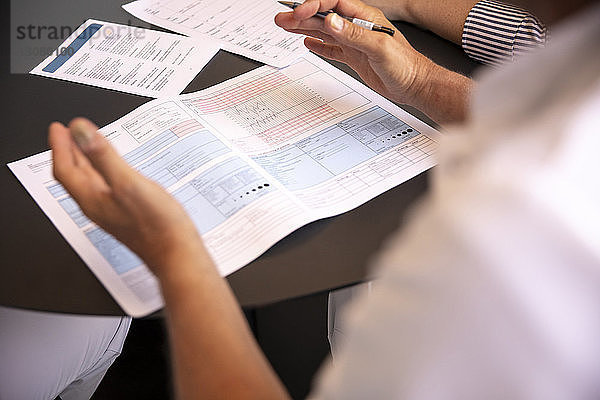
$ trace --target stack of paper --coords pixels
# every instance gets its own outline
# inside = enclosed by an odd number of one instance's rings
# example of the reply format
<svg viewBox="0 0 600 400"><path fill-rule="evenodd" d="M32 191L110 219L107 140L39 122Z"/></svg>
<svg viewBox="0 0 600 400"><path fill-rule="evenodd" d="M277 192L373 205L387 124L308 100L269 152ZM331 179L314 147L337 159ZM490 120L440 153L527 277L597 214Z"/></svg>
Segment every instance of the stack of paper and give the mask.
<svg viewBox="0 0 600 400"><path fill-rule="evenodd" d="M152 100L101 130L128 162L143 174L161 184L181 202L196 225L220 272L225 276L247 264L279 240L301 226L317 219L332 216L352 209L434 165L439 133L326 62L313 55L307 55L288 67L280 69L265 66L205 90L171 98ZM125 310L135 316L145 315L161 307L162 301L156 280L137 256L87 218L66 191L52 176L50 151L9 164L11 169L62 234Z"/></svg>
<svg viewBox="0 0 600 400"><path fill-rule="evenodd" d="M178 95L219 50L218 43L205 43L201 45L196 41L183 36L95 20L88 20L73 33L57 50L31 71L32 74L70 81L151 97L160 97Z"/></svg>
<svg viewBox="0 0 600 400"><path fill-rule="evenodd" d="M291 10L273 0L137 0L122 7L136 17L150 23L188 36L202 39L201 43L218 43L222 49L277 67L284 67L308 52L303 43L303 36L286 32L274 24L274 17L278 12Z"/></svg>

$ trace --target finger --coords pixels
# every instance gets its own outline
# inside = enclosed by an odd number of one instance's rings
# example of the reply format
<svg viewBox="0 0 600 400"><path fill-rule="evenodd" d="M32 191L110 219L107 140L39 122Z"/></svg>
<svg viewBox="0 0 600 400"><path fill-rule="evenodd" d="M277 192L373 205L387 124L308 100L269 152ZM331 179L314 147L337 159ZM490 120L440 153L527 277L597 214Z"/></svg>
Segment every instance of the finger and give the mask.
<svg viewBox="0 0 600 400"><path fill-rule="evenodd" d="M292 18L290 13L279 13L275 19L275 23L287 31L293 33L305 35L321 39L326 42L332 43L336 41L329 35L323 32L324 26L324 20L315 18L304 21L298 21Z"/></svg>
<svg viewBox="0 0 600 400"><path fill-rule="evenodd" d="M49 127L49 143L53 151L54 166L60 169L67 171L77 167L84 168L91 165L85 156L81 152L73 140L68 128L61 123L57 122L53 122Z"/></svg>
<svg viewBox="0 0 600 400"><path fill-rule="evenodd" d="M329 59L342 62L346 62L346 58L342 48L340 46L332 44L322 42L322 41L307 37L304 41L305 46L310 50L315 53Z"/></svg>
<svg viewBox="0 0 600 400"><path fill-rule="evenodd" d="M99 193L106 193L108 188L106 184L91 166L85 157L77 147L74 142L68 129L62 124L55 122L50 125L49 130L49 143L52 149L53 169L54 176L78 202L88 204Z"/></svg>
<svg viewBox="0 0 600 400"><path fill-rule="evenodd" d="M70 170L74 169L76 165L76 161L72 149L72 145L73 143L68 130L62 123L54 122L50 124L48 131L48 141L52 150L53 168L55 176L62 176Z"/></svg>
<svg viewBox="0 0 600 400"><path fill-rule="evenodd" d="M300 29L318 30L322 31L324 27L324 20L321 18L310 18L303 20L299 20L293 17L292 11L287 13L280 13L276 15L275 20L276 25L280 26L280 27L289 31L295 29Z"/></svg>
<svg viewBox="0 0 600 400"><path fill-rule="evenodd" d="M71 175L86 173L84 170L90 168L90 164L74 143L69 131L63 124L54 121L49 127L49 135L48 139L52 151L53 167L53 171L55 178L61 180L65 177L68 179Z"/></svg>
<svg viewBox="0 0 600 400"><path fill-rule="evenodd" d="M362 52L375 62L382 62L388 55L390 43L394 38L384 33L371 31L361 27L342 18L336 14L330 14L325 21L325 32L331 36L342 45L348 46Z"/></svg>
<svg viewBox="0 0 600 400"><path fill-rule="evenodd" d="M300 34L307 36L326 42L326 43L335 44L337 43L334 38L331 37L331 36L321 32L317 31L292 30L289 32Z"/></svg>
<svg viewBox="0 0 600 400"><path fill-rule="evenodd" d="M296 8L293 13L293 18L300 20L305 20L315 15L319 11L323 12L326 11L333 10L340 14L352 17L363 18L368 18L373 17L373 9L360 1L356 0L308 0Z"/></svg>
<svg viewBox="0 0 600 400"><path fill-rule="evenodd" d="M302 6L298 6L293 12L279 13L275 18L275 23L279 26L288 31L293 32L299 30L312 30L326 32L325 21L323 18L318 18L314 17L316 12L315 10L326 9L332 4L339 5L341 9L347 11L346 13L342 12L338 9L338 13L354 16L387 26L393 29L393 25L389 22L381 12L375 8L367 6L358 1L352 0L329 1L329 2L314 0L306 1ZM299 17L295 14L300 8L300 12L305 9L310 11L306 12L307 18ZM316 34L310 34L313 36L318 37Z"/></svg>
<svg viewBox="0 0 600 400"><path fill-rule="evenodd" d="M109 186L113 188L129 184L132 180L133 170L114 149L110 143L97 131L97 127L87 119L81 118L75 118L69 125L73 139L92 165L106 181Z"/></svg>
<svg viewBox="0 0 600 400"><path fill-rule="evenodd" d="M305 20L310 18L314 16L319 10L321 6L319 0L306 0L302 4L295 8L292 14L293 18L299 21ZM327 10L322 10L325 11Z"/></svg>

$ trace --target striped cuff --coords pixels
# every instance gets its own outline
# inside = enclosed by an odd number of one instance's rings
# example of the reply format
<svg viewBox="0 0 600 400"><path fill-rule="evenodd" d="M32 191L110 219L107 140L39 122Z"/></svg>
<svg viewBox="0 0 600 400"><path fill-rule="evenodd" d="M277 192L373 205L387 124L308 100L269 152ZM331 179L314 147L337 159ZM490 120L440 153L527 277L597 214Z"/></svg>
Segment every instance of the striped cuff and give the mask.
<svg viewBox="0 0 600 400"><path fill-rule="evenodd" d="M470 11L464 25L462 37L462 46L465 52L472 58L486 64L498 65L513 61L521 55L535 48L544 46L547 34L545 26L534 16L522 9L493 0L480 0Z"/></svg>

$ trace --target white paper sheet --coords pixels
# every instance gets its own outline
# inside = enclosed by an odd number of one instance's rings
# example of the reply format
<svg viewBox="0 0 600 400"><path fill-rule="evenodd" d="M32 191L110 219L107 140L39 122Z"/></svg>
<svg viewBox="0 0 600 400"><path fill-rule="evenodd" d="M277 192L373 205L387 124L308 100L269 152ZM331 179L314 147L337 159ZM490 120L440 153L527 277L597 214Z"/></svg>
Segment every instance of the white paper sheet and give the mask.
<svg viewBox="0 0 600 400"><path fill-rule="evenodd" d="M265 66L205 90L172 98L152 100L101 130L131 165L169 190L183 205L195 223L213 259L223 276L229 274L250 262L292 231L314 220L348 211L433 166L439 133L334 67L313 55L307 55L288 67L280 69ZM50 151L9 164L10 168L64 236L126 312L139 317L154 311L163 305L155 278L134 254L88 219L52 175Z"/></svg>
<svg viewBox="0 0 600 400"><path fill-rule="evenodd" d="M99 87L156 98L176 95L180 93L217 52L220 47L215 43L200 43L184 36L95 20L88 20L81 26L54 52L30 72L32 74L86 84Z"/></svg>
<svg viewBox="0 0 600 400"><path fill-rule="evenodd" d="M308 52L303 43L303 36L289 33L275 25L274 18L278 12L291 10L273 0L137 0L122 7L136 17L152 24L183 34L218 43L225 50L277 67L284 67Z"/></svg>

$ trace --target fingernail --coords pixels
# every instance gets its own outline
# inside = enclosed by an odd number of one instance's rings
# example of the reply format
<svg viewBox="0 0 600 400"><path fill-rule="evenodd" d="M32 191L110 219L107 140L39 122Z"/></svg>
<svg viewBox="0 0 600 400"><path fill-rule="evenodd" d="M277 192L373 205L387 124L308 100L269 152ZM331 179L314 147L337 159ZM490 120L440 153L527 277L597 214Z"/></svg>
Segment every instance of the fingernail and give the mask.
<svg viewBox="0 0 600 400"><path fill-rule="evenodd" d="M332 14L331 21L331 25L333 29L337 31L341 31L343 29L344 25L344 19L339 16L336 14Z"/></svg>
<svg viewBox="0 0 600 400"><path fill-rule="evenodd" d="M80 148L84 150L91 145L96 131L92 125L88 122L82 119L74 120L70 125L71 133L74 140Z"/></svg>

